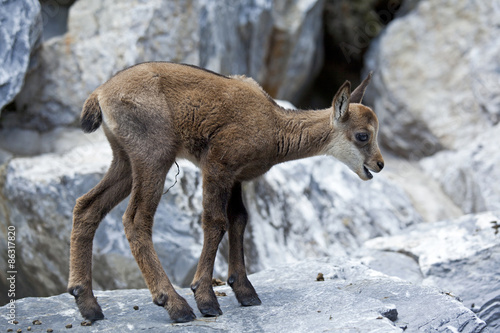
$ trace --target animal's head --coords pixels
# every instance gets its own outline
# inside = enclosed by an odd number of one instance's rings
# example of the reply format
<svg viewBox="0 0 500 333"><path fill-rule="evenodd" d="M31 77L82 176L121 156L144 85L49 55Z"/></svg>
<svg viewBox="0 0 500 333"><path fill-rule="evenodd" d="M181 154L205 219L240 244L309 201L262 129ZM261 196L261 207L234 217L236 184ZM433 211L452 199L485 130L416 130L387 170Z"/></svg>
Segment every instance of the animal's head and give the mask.
<svg viewBox="0 0 500 333"><path fill-rule="evenodd" d="M328 148L327 153L333 156L345 164L363 180L370 180L373 176L370 171L376 172L380 172L384 166L384 161L377 143L378 127L378 120L373 110L366 106L361 104L366 88L371 78L372 74L371 72L360 85L351 93L351 86L348 80L340 87L333 100L331 121L333 129L333 138L332 143Z"/></svg>

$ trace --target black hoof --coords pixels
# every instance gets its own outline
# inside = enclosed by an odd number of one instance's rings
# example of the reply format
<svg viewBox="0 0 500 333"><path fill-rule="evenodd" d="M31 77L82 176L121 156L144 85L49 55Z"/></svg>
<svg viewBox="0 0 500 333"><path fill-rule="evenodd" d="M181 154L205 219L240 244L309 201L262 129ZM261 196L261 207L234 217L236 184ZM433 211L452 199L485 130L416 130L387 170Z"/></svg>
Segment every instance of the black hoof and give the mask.
<svg viewBox="0 0 500 333"><path fill-rule="evenodd" d="M163 305L172 320L177 323L183 323L192 321L197 318L192 309L189 305L186 300L177 294L170 298L165 294L161 294L153 301L158 305Z"/></svg>
<svg viewBox="0 0 500 333"><path fill-rule="evenodd" d="M190 310L186 312L188 313L171 315L171 319L176 323L183 323L190 322L196 319L196 316L192 310L193 309L188 309Z"/></svg>
<svg viewBox="0 0 500 333"><path fill-rule="evenodd" d="M241 297L239 298L237 297L238 300L242 306L257 306L263 304L257 295L252 295L254 296L246 297Z"/></svg>
<svg viewBox="0 0 500 333"><path fill-rule="evenodd" d="M240 278L237 274L233 274L228 278L228 283L232 288L239 303L243 306L252 306L261 305L262 303L257 294L254 288L246 276Z"/></svg>
<svg viewBox="0 0 500 333"><path fill-rule="evenodd" d="M210 306L200 307L199 305L199 309L203 316L206 317L216 317L222 315L223 313L218 305L216 306Z"/></svg>
<svg viewBox="0 0 500 333"><path fill-rule="evenodd" d="M68 288L68 292L75 297L76 303L83 318L87 320L92 322L104 319L104 315L101 308L96 299L93 295L92 291L88 291L84 288L80 286Z"/></svg>
<svg viewBox="0 0 500 333"><path fill-rule="evenodd" d="M200 287L200 281L199 281L191 285L191 288L194 294L197 305L199 310L204 317L214 317L222 315L223 313L220 308L219 304L216 297L211 285L207 286L202 290Z"/></svg>
<svg viewBox="0 0 500 333"><path fill-rule="evenodd" d="M95 321L104 319L104 315L99 305L96 306L99 308L94 309L90 309L86 311L80 310L81 313L84 318L89 321L93 322Z"/></svg>

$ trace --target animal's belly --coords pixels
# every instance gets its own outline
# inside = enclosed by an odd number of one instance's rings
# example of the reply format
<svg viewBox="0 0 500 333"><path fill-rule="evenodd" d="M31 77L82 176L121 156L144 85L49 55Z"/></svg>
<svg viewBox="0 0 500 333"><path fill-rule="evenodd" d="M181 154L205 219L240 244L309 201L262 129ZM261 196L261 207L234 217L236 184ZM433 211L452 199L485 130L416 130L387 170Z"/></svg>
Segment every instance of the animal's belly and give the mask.
<svg viewBox="0 0 500 333"><path fill-rule="evenodd" d="M238 181L248 181L256 178L262 175L268 171L271 167L272 166L267 163L263 161L259 162L258 161L253 163L238 170L237 177L236 177Z"/></svg>
<svg viewBox="0 0 500 333"><path fill-rule="evenodd" d="M199 164L199 160L192 154L187 151L186 149L182 149L177 155L177 159L178 158L187 160L191 162L198 167L200 166Z"/></svg>

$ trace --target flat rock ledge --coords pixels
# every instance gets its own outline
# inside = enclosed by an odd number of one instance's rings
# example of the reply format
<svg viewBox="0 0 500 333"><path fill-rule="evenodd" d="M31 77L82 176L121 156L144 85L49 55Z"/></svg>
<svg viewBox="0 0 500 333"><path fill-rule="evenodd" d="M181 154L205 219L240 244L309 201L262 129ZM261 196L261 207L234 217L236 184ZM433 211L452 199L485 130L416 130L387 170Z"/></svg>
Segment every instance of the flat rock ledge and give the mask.
<svg viewBox="0 0 500 333"><path fill-rule="evenodd" d="M418 286L395 277L391 277L370 269L356 261L340 258L322 258L270 269L251 275L250 279L258 292L262 302L262 306L250 307L241 307L237 302L230 287L226 285L215 287L215 291L228 295L218 297L224 315L214 318L202 318L196 307L192 292L188 289L178 289L179 293L186 298L199 318L190 323L175 324L169 318L165 310L153 304L148 290L95 291L106 318L89 326L81 326L82 319L71 296L67 294L44 298L26 298L15 301L15 325L9 323L9 305L1 307L2 327L16 332L20 329L25 333L30 325L32 332L62 332L135 332L143 330L185 332L322 332L330 331L351 332L490 332L483 321L456 299L433 288ZM318 273L322 273L324 279L318 279Z"/></svg>

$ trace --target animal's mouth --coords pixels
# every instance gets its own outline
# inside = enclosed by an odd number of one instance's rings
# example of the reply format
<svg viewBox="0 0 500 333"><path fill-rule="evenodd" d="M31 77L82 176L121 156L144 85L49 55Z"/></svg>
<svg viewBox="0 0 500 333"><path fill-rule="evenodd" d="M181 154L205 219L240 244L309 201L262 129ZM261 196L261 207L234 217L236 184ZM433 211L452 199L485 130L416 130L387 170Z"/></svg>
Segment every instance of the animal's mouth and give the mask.
<svg viewBox="0 0 500 333"><path fill-rule="evenodd" d="M369 169L364 165L363 164L363 169L365 174L368 179L372 179L373 177L373 176Z"/></svg>

